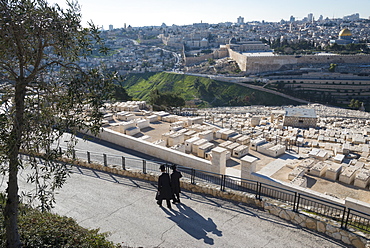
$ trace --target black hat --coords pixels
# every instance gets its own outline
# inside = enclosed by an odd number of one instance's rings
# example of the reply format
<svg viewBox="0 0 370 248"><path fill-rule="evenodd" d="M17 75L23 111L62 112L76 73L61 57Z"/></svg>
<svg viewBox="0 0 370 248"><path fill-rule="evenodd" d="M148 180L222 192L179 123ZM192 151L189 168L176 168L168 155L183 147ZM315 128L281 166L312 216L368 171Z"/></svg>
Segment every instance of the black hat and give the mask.
<svg viewBox="0 0 370 248"><path fill-rule="evenodd" d="M176 165L174 163L171 167L172 170L176 170Z"/></svg>
<svg viewBox="0 0 370 248"><path fill-rule="evenodd" d="M160 165L160 168L158 168L162 171L165 171L165 165L161 164L163 165Z"/></svg>

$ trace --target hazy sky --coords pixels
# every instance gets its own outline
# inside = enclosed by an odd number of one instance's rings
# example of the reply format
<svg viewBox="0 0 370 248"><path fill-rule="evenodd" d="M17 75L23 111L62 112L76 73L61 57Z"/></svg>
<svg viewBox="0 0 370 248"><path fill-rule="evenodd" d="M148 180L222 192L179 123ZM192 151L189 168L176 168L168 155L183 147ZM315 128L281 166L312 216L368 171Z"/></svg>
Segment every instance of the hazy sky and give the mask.
<svg viewBox="0 0 370 248"><path fill-rule="evenodd" d="M288 20L291 15L299 19L306 17L308 13L313 13L316 20L322 15L326 18L341 17L359 12L361 18L369 19L370 13L370 0L337 0L333 1L313 0L308 1L296 0L226 0L138 0L79 0L82 9L83 23L92 20L97 26L103 26L106 30L111 23L116 28L123 27L125 23L134 27L143 26L158 26L164 23L169 26L173 24L180 25L190 24L203 22L212 24L223 22L235 22L239 16L244 17L245 22L250 21L280 21L281 19ZM57 3L64 7L65 0L49 0L50 3Z"/></svg>

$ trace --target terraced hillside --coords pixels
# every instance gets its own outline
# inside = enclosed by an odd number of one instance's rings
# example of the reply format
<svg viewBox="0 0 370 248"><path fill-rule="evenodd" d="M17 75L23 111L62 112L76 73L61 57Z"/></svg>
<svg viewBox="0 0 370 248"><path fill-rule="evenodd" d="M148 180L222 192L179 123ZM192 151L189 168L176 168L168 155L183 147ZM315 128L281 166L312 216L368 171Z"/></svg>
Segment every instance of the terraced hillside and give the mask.
<svg viewBox="0 0 370 248"><path fill-rule="evenodd" d="M348 106L352 99L357 100L364 103L367 110L370 106L370 79L368 76L344 75L337 73L332 76L324 75L320 75L316 77L312 77L306 76L285 78L281 77L278 79L270 79L269 84L265 87L267 88L291 95L313 102L317 102L342 107L348 107Z"/></svg>

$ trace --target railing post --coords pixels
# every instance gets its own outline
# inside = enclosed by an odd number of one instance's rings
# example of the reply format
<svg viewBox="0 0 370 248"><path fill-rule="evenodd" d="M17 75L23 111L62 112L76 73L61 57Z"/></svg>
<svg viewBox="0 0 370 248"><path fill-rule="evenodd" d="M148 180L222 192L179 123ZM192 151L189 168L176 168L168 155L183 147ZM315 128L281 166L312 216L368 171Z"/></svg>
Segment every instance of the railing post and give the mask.
<svg viewBox="0 0 370 248"><path fill-rule="evenodd" d="M107 166L107 155L105 154L103 154L104 166Z"/></svg>
<svg viewBox="0 0 370 248"><path fill-rule="evenodd" d="M293 210L294 212L296 208L297 198L297 192L295 192L294 200L293 205Z"/></svg>
<svg viewBox="0 0 370 248"><path fill-rule="evenodd" d="M75 149L72 149L72 158L75 159L76 159L76 153Z"/></svg>
<svg viewBox="0 0 370 248"><path fill-rule="evenodd" d="M257 183L255 193L255 198L258 199L258 191L259 187L259 183L257 180L256 185Z"/></svg>
<svg viewBox="0 0 370 248"><path fill-rule="evenodd" d="M122 156L122 169L125 170L126 170L125 163L126 165L125 161L125 157Z"/></svg>
<svg viewBox="0 0 370 248"><path fill-rule="evenodd" d="M143 162L143 174L146 174L146 160L142 160Z"/></svg>
<svg viewBox="0 0 370 248"><path fill-rule="evenodd" d="M195 169L192 168L191 171L191 184L195 184Z"/></svg>
<svg viewBox="0 0 370 248"><path fill-rule="evenodd" d="M257 185L257 199L260 200L261 200L261 195L262 183L259 182Z"/></svg>
<svg viewBox="0 0 370 248"><path fill-rule="evenodd" d="M62 156L62 148L60 146L59 149L60 156Z"/></svg>
<svg viewBox="0 0 370 248"><path fill-rule="evenodd" d="M87 151L87 160L90 165L91 162L91 158L90 153L91 152Z"/></svg>
<svg viewBox="0 0 370 248"><path fill-rule="evenodd" d="M298 212L300 199L301 195L298 193L297 201L296 202L294 211L297 212Z"/></svg>
<svg viewBox="0 0 370 248"><path fill-rule="evenodd" d="M225 191L225 185L226 179L226 175L221 175L221 185L220 185L221 187L221 191Z"/></svg>
<svg viewBox="0 0 370 248"><path fill-rule="evenodd" d="M347 229L348 222L350 214L350 209L348 209L347 214L347 215L344 225L344 229ZM341 224L341 227L343 227L343 224ZM344 213L343 216L344 218Z"/></svg>
<svg viewBox="0 0 370 248"><path fill-rule="evenodd" d="M220 191L223 191L223 185L224 179L224 175L221 175L220 186Z"/></svg>

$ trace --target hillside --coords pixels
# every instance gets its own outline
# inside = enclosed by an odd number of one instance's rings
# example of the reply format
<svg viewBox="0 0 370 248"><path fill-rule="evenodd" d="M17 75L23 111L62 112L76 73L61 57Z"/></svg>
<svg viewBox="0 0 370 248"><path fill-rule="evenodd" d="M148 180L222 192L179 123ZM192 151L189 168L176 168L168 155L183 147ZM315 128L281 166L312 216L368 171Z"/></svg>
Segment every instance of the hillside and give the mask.
<svg viewBox="0 0 370 248"><path fill-rule="evenodd" d="M287 105L294 105L298 104L297 102L272 94L251 89L235 84L217 81L207 78L171 73L163 72L159 73L129 74L123 82L122 85L126 90L129 95L135 99L148 100L149 94L151 90L156 88L161 92L165 92L169 91L174 92L183 97L186 101L190 102L194 100L199 103L199 107L235 106L256 105L276 106Z"/></svg>

